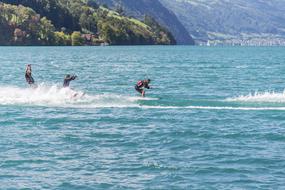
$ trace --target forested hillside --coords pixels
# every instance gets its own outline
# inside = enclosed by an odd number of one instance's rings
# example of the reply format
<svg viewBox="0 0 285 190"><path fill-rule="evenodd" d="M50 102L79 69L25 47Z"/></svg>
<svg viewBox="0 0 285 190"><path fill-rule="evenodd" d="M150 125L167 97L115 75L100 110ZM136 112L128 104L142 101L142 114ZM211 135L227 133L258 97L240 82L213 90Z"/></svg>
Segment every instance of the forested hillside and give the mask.
<svg viewBox="0 0 285 190"><path fill-rule="evenodd" d="M188 44L193 45L194 41L186 29L183 25L178 19L171 9L167 9L160 1L161 0L92 0L97 2L100 4L105 4L114 9L117 9L124 12L124 14L134 16L135 18L142 19L145 15L149 15L156 19L160 24L164 26L172 33L176 40L178 44Z"/></svg>
<svg viewBox="0 0 285 190"><path fill-rule="evenodd" d="M176 43L171 33L157 23L153 18L146 16L140 21L130 17L127 17L122 14L97 5L96 1L88 0L0 0L0 45L97 45L101 44L122 45L149 44L174 44Z"/></svg>
<svg viewBox="0 0 285 190"><path fill-rule="evenodd" d="M51 44L51 39L56 40L56 36L55 29L51 22L47 19L45 17L41 17L32 10L32 9L21 6L14 6L6 4L0 3L0 45L15 45L20 44L24 45L33 44L37 45L41 44L43 45L47 45Z"/></svg>

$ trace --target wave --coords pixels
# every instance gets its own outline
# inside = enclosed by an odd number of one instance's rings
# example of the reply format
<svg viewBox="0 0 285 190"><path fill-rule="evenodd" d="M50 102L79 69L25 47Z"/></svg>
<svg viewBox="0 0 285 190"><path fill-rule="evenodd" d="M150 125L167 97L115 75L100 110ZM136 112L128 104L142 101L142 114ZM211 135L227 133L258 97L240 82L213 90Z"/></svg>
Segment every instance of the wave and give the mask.
<svg viewBox="0 0 285 190"><path fill-rule="evenodd" d="M48 86L44 84L40 84L37 88L25 88L6 86L0 86L0 105L9 105L32 106L57 107L82 108L130 108L153 109L189 109L212 110L249 110L247 111L256 110L268 110L285 111L285 106L280 105L276 106L276 104L269 106L259 105L250 106L250 104L244 105L228 103L231 102L280 102L285 103L285 93L264 93L262 94L256 93L252 95L242 96L235 98L229 98L221 105L222 101L217 101L215 106L199 105L189 105L190 102L187 102L183 105L179 104L179 105L174 102L169 102L155 98L146 98L113 94L102 94L94 95L86 94L82 91L78 91L68 88L63 88L55 85L51 86Z"/></svg>
<svg viewBox="0 0 285 190"><path fill-rule="evenodd" d="M139 107L139 101L159 100L154 98L147 98L127 96L112 94L88 95L81 91L76 91L72 89L68 88L63 88L55 85L51 86L48 86L44 84L40 84L37 88L23 88L7 86L5 87L0 87L0 105L19 105L42 106L69 107L87 108L106 107Z"/></svg>
<svg viewBox="0 0 285 190"><path fill-rule="evenodd" d="M226 101L231 102L244 102L261 103L285 103L285 91L281 93L270 92L266 92L262 93L257 92L253 94L249 94L244 96L245 95L238 96L240 97L230 98L226 99Z"/></svg>
<svg viewBox="0 0 285 190"><path fill-rule="evenodd" d="M285 111L285 107L243 107L219 106L187 106L183 107L175 106L141 106L141 108L148 109L181 109L206 110L234 110L251 111Z"/></svg>

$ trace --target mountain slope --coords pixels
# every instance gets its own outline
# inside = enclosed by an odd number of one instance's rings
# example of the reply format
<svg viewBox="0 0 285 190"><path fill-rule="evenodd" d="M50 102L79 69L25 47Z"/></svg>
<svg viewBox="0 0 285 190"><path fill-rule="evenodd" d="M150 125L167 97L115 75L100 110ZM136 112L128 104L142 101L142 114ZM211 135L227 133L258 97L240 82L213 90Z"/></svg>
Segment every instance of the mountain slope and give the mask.
<svg viewBox="0 0 285 190"><path fill-rule="evenodd" d="M36 12L29 8L22 6L15 6L7 4L0 3L0 45L28 45L32 44L37 45L51 45L51 39L54 39L55 35L54 31L55 29L51 22L44 17L40 17Z"/></svg>
<svg viewBox="0 0 285 190"><path fill-rule="evenodd" d="M23 6L32 8L36 13L46 17L51 20L52 20L54 26L59 29L62 27L64 27L69 30L80 30L80 26L78 25L78 21L71 15L70 11L57 0L0 0L1 2L14 5L23 5Z"/></svg>
<svg viewBox="0 0 285 190"><path fill-rule="evenodd" d="M167 45L176 43L172 35L166 30L153 20L149 18L142 22L136 19L127 17L116 12L99 6L95 3L91 3L85 0L0 0L0 45L89 45L97 45L106 42L113 45L149 45L158 44Z"/></svg>
<svg viewBox="0 0 285 190"><path fill-rule="evenodd" d="M235 38L241 38L255 36L285 36L285 1L275 0L237 0L233 1L227 0L216 0L212 1L204 0L160 0L168 9L172 10L183 24L196 40L220 39Z"/></svg>
<svg viewBox="0 0 285 190"><path fill-rule="evenodd" d="M119 6L122 7L125 12L125 14L133 16L138 19L143 20L144 15L148 15L151 16L161 24L167 28L174 36L178 44L189 44L193 45L194 43L193 39L191 37L185 28L173 13L169 10L164 7L159 1L160 0L97 0L97 2L101 4L105 4L114 9L115 8Z"/></svg>

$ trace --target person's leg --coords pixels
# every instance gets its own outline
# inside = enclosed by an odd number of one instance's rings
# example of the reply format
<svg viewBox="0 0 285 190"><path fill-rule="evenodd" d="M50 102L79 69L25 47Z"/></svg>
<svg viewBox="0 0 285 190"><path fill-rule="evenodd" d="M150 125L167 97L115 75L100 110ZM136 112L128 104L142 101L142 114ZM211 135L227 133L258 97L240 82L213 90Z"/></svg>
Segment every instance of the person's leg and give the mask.
<svg viewBox="0 0 285 190"><path fill-rule="evenodd" d="M35 82L33 77L31 75L30 79L31 77L31 83L34 84Z"/></svg>
<svg viewBox="0 0 285 190"><path fill-rule="evenodd" d="M145 91L143 89L141 93L143 98L144 96L145 98Z"/></svg>
<svg viewBox="0 0 285 190"><path fill-rule="evenodd" d="M135 86L135 90L141 94L143 93L143 90L141 89L137 86Z"/></svg>

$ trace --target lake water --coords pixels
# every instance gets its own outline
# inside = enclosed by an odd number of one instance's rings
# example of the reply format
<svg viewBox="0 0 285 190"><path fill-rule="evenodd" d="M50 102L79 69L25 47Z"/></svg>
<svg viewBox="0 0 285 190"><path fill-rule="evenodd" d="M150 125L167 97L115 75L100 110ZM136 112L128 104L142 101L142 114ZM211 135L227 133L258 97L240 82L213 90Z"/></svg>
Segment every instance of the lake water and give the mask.
<svg viewBox="0 0 285 190"><path fill-rule="evenodd" d="M225 47L153 46L131 47L0 47L0 189L124 189L285 189L285 184L285 78L285 48ZM146 98L141 98L134 88L136 81L151 77L153 89L146 91ZM25 81L24 74L26 64L32 64L34 77L39 87L35 89L28 87ZM78 74L78 79L71 82L70 89L61 89L64 74ZM75 92L81 95L74 97Z"/></svg>

